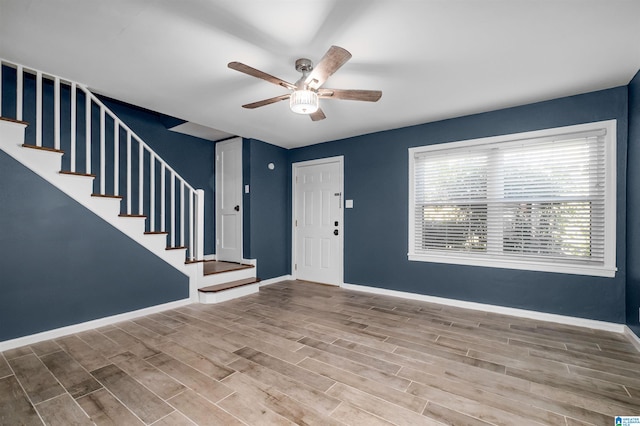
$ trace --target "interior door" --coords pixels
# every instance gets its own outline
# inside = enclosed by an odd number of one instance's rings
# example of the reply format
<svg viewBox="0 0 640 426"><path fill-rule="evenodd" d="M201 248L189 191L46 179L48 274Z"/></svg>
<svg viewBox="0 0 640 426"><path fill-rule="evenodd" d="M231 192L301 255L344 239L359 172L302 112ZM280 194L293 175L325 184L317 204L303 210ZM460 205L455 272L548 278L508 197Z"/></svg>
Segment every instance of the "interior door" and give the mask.
<svg viewBox="0 0 640 426"><path fill-rule="evenodd" d="M343 279L343 167L342 156L329 159L293 164L294 208L293 218L294 238L293 275L298 279L341 286Z"/></svg>
<svg viewBox="0 0 640 426"><path fill-rule="evenodd" d="M216 256L217 260L241 263L242 257L242 138L235 138L230 140L216 143L216 162L215 166L216 184Z"/></svg>

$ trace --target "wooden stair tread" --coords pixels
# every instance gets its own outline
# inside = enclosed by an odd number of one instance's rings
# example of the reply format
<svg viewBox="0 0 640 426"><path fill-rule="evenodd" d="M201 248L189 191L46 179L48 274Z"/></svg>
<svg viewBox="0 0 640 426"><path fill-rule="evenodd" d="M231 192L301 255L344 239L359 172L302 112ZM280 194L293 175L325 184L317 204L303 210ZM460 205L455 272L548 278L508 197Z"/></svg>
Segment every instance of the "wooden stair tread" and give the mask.
<svg viewBox="0 0 640 426"><path fill-rule="evenodd" d="M212 293L218 292L230 289L252 284L260 282L260 278L246 278L248 279L239 280L221 284L213 285L198 289L199 292Z"/></svg>
<svg viewBox="0 0 640 426"><path fill-rule="evenodd" d="M203 275L210 275L245 269L253 268L253 265L242 264L229 262L219 261L205 261L203 267Z"/></svg>
<svg viewBox="0 0 640 426"><path fill-rule="evenodd" d="M162 231L146 231L145 230L144 235L157 235L161 234L168 235L168 232Z"/></svg>
<svg viewBox="0 0 640 426"><path fill-rule="evenodd" d="M119 199L121 200L125 197L121 196L108 194L94 194L96 193L90 195L93 197L104 198Z"/></svg>
<svg viewBox="0 0 640 426"><path fill-rule="evenodd" d="M27 148L52 152L64 154L64 151L58 149L40 146L33 145L29 144L22 144L22 147Z"/></svg>
<svg viewBox="0 0 640 426"><path fill-rule="evenodd" d="M58 173L66 175L79 176L86 177L95 178L98 177L94 174L90 174L78 172L65 171L61 171Z"/></svg>
<svg viewBox="0 0 640 426"><path fill-rule="evenodd" d="M10 118L8 117L4 117L0 116L0 120L3 121L11 122L21 124L27 125L29 124L28 122Z"/></svg>

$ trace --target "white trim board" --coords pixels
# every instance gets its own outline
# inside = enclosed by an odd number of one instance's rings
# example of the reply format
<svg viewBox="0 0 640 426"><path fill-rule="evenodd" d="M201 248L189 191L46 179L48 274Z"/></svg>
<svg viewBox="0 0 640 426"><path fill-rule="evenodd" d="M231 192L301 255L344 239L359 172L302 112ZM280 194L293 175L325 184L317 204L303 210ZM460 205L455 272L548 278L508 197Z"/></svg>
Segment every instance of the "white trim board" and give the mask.
<svg viewBox="0 0 640 426"><path fill-rule="evenodd" d="M342 288L350 290L415 300L456 307L519 317L524 318L589 328L620 333L624 333L626 326L621 324L548 313L534 311L500 306L445 298L387 289L361 285L345 283Z"/></svg>
<svg viewBox="0 0 640 426"><path fill-rule="evenodd" d="M640 337L637 336L629 327L625 325L625 329L624 330L625 334L627 337L631 342L636 349L640 352Z"/></svg>
<svg viewBox="0 0 640 426"><path fill-rule="evenodd" d="M260 281L259 283L260 287L278 283L284 281L290 280L294 280L294 278L290 275L284 275L282 276L273 278L265 280Z"/></svg>
<svg viewBox="0 0 640 426"><path fill-rule="evenodd" d="M127 312L72 325L9 340L0 342L0 352L24 346L81 332L145 316L152 314L177 308L194 303L189 299L180 300L141 309L135 311Z"/></svg>

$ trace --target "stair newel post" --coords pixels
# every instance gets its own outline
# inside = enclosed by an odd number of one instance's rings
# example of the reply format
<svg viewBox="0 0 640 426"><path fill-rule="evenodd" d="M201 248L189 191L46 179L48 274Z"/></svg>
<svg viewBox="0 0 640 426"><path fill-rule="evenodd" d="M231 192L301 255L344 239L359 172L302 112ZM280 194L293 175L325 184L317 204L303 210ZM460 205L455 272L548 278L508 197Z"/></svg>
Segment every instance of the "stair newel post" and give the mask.
<svg viewBox="0 0 640 426"><path fill-rule="evenodd" d="M183 247L185 246L185 210L185 184L182 180L180 183L180 246Z"/></svg>
<svg viewBox="0 0 640 426"><path fill-rule="evenodd" d="M190 259L194 259L194 232L195 226L194 222L196 218L195 217L194 203L195 193L193 190L189 190L189 211L190 215L189 222L189 250L188 248Z"/></svg>
<svg viewBox="0 0 640 426"><path fill-rule="evenodd" d="M61 121L60 106L61 102L60 95L60 78L55 76L54 81L54 148L58 150L60 149L61 129Z"/></svg>
<svg viewBox="0 0 640 426"><path fill-rule="evenodd" d="M3 100L2 94L3 90L2 79L2 73L3 75L2 68L2 61L0 61L0 118L2 115L2 98Z"/></svg>
<svg viewBox="0 0 640 426"><path fill-rule="evenodd" d="M23 110L24 76L23 66L18 64L17 68L16 97L16 118L19 122L23 120Z"/></svg>
<svg viewBox="0 0 640 426"><path fill-rule="evenodd" d="M119 195L119 173L120 175L119 166L120 161L119 138L119 124L118 120L114 117L114 137L114 152L113 156L114 168L114 176L113 181L114 185L113 194L117 196Z"/></svg>
<svg viewBox="0 0 640 426"><path fill-rule="evenodd" d="M76 119L77 121L76 114L77 107L76 103L77 99L76 86L76 82L71 82L70 109L70 117L71 121L70 132L70 172L76 172L76 134L77 128Z"/></svg>
<svg viewBox="0 0 640 426"><path fill-rule="evenodd" d="M171 170L170 179L171 177L170 190L170 209L171 207L170 215L170 229L171 241L170 246L175 247L176 238L175 237L175 231L176 233L175 224L176 205L175 196L175 184L176 178L175 173Z"/></svg>
<svg viewBox="0 0 640 426"><path fill-rule="evenodd" d="M132 181L131 177L132 173L132 164L131 157L132 153L131 138L131 133L127 130L127 140L126 142L127 146L126 151L127 149L127 215L131 215L132 211L132 197L131 193L132 189Z"/></svg>
<svg viewBox="0 0 640 426"><path fill-rule="evenodd" d="M91 96L87 90L83 90L85 97L85 174L91 174L91 115L92 117L91 111L92 105Z"/></svg>
<svg viewBox="0 0 640 426"><path fill-rule="evenodd" d="M150 182L149 211L150 226L149 230L152 232L156 232L155 215L155 157L152 151L150 153L149 165L150 169Z"/></svg>
<svg viewBox="0 0 640 426"><path fill-rule="evenodd" d="M100 106L100 194L105 196L106 192L106 178L105 143L106 134L105 125L105 111L104 107Z"/></svg>
<svg viewBox="0 0 640 426"><path fill-rule="evenodd" d="M42 147L42 135L43 131L42 118L42 74L39 70L36 73L36 130L36 146Z"/></svg>
<svg viewBox="0 0 640 426"><path fill-rule="evenodd" d="M196 243L195 247L195 251L192 251L192 260L202 260L204 257L204 200L205 194L203 189L199 189L195 191L196 202L195 215L195 221L196 225L195 230L195 239Z"/></svg>
<svg viewBox="0 0 640 426"><path fill-rule="evenodd" d="M143 160L144 154L144 148L142 143L143 142L136 138L138 145L139 149L138 174L138 215L143 215L143 198L144 200L143 193L143 172L144 164Z"/></svg>
<svg viewBox="0 0 640 426"><path fill-rule="evenodd" d="M166 211L165 213L166 207L166 168L164 162L160 162L160 167L161 165L160 174L160 231L165 233L166 227Z"/></svg>

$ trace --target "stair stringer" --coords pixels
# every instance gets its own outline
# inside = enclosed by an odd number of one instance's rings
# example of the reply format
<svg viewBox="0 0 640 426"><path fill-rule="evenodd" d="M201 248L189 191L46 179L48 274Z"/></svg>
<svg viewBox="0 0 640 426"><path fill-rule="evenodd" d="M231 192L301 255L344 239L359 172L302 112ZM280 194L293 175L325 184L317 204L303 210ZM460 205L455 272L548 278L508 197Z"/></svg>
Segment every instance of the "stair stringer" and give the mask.
<svg viewBox="0 0 640 426"><path fill-rule="evenodd" d="M62 165L62 152L49 151L24 147L26 123L6 120L0 120L0 147L3 151L108 223L189 278L189 298L194 302L198 302L198 278L202 276L203 268L201 263L193 263L185 264L185 249L173 250L166 250L166 235L144 234L145 224L145 217L120 217L120 199L92 196L94 177L88 176L71 175L60 173Z"/></svg>

